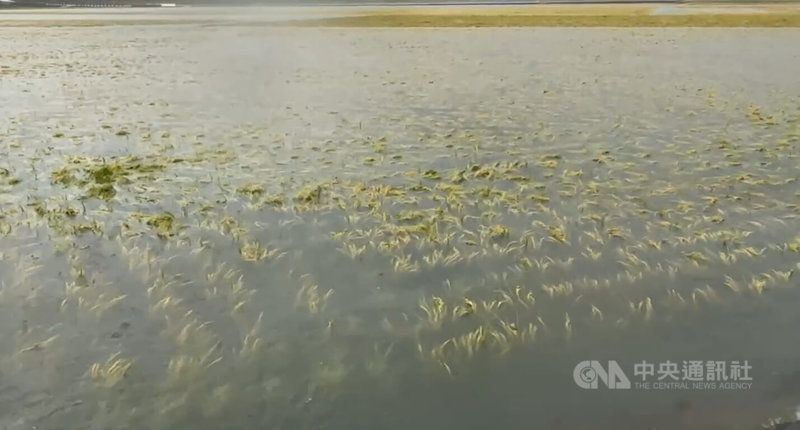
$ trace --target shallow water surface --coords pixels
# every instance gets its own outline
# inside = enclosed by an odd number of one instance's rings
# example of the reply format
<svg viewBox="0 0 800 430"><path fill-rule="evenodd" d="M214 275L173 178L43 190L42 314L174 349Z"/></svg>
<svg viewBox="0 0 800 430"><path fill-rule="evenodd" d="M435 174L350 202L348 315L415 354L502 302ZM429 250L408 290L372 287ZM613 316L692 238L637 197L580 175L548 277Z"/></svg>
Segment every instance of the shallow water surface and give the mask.
<svg viewBox="0 0 800 430"><path fill-rule="evenodd" d="M800 404L800 354L794 327L799 327L800 197L797 163L800 135L800 56L794 46L798 30L598 29L278 29L231 23L77 28L8 28L0 31L0 342L0 429L488 428L627 428L752 429ZM583 360L617 360L632 380L635 362L748 361L753 384L747 389L582 390L573 380L573 368Z"/></svg>

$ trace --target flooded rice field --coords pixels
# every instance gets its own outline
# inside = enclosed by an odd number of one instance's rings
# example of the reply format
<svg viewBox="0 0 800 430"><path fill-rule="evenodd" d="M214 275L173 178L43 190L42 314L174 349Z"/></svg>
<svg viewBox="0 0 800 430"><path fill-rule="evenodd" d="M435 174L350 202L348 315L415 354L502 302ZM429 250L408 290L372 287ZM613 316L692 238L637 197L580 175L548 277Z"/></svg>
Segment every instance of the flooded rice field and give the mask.
<svg viewBox="0 0 800 430"><path fill-rule="evenodd" d="M0 429L512 429L755 429L770 419L791 417L800 400L800 273L800 96L798 30L600 29L339 29L188 25L0 29ZM582 389L573 372L584 360L617 361L633 384L635 363L657 363L651 381L666 381L658 363L740 362L749 368L748 384L722 385L726 375L710 371L699 379L717 382L717 388L634 386L629 389Z"/></svg>

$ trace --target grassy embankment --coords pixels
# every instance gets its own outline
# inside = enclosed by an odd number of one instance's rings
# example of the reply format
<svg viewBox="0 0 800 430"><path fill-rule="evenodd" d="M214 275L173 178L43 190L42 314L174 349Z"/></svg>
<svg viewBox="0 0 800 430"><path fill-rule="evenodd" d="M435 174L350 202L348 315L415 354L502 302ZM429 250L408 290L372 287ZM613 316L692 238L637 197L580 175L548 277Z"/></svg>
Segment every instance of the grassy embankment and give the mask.
<svg viewBox="0 0 800 430"><path fill-rule="evenodd" d="M793 5L696 5L545 5L493 7L423 7L376 9L358 15L291 21L291 25L337 27L800 27L800 7ZM661 7L669 9L666 13L658 13Z"/></svg>

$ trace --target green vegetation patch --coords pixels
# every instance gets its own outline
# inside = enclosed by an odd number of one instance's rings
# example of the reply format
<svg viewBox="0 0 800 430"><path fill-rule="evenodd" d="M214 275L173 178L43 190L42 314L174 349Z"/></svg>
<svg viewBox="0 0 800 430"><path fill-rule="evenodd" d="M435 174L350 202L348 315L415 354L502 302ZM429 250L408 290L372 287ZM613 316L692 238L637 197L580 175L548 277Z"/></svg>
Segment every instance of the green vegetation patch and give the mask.
<svg viewBox="0 0 800 430"><path fill-rule="evenodd" d="M84 157L72 157L68 158L68 164L51 172L50 177L52 183L61 185L66 187L73 186L86 189L86 197L110 201L117 193L116 185L129 183L142 180L154 180L157 174L165 170L168 165L177 162L171 159L158 159L152 158L144 159L140 157L129 156L123 158L107 161L103 159Z"/></svg>
<svg viewBox="0 0 800 430"><path fill-rule="evenodd" d="M165 239L174 235L176 226L176 223L174 215L168 212L153 215L137 214L133 214L132 217L137 220L143 222L147 225L154 228L158 237Z"/></svg>

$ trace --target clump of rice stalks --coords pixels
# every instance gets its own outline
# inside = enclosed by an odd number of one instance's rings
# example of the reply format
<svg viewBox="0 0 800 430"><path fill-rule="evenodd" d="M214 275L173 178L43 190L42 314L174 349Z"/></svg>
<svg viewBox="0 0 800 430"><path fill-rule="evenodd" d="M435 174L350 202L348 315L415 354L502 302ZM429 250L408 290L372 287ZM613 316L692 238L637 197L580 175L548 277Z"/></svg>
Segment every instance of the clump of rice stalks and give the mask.
<svg viewBox="0 0 800 430"><path fill-rule="evenodd" d="M57 334L43 341L35 343L33 345L20 349L18 353L25 353L35 351L41 351L53 345L56 340L60 338L60 335Z"/></svg>
<svg viewBox="0 0 800 430"><path fill-rule="evenodd" d="M207 373L209 369L221 361L221 357L211 360L216 353L216 344L204 357L200 358L192 357L182 355L170 359L167 368L168 377L166 381L168 386L173 387L185 386L201 379Z"/></svg>
<svg viewBox="0 0 800 430"><path fill-rule="evenodd" d="M740 293L742 290L742 288L738 282L729 276L725 275L725 281L723 285L726 287L731 291L735 293Z"/></svg>
<svg viewBox="0 0 800 430"><path fill-rule="evenodd" d="M102 225L97 222L98 221L94 221L89 223L81 223L75 224L70 227L70 231L74 234L80 234L90 232L97 234L101 234L103 231Z"/></svg>
<svg viewBox="0 0 800 430"><path fill-rule="evenodd" d="M271 250L263 246L258 241L253 241L251 242L247 242L240 250L240 254L245 261L255 262L273 258L279 254L279 250L275 249Z"/></svg>
<svg viewBox="0 0 800 430"><path fill-rule="evenodd" d="M570 339L572 334L572 323L568 313L565 313L565 321L564 325L565 329L565 335L567 339Z"/></svg>
<svg viewBox="0 0 800 430"><path fill-rule="evenodd" d="M237 188L237 192L244 195L248 196L252 199L261 195L265 192L263 185L254 183L252 184L247 184Z"/></svg>
<svg viewBox="0 0 800 430"><path fill-rule="evenodd" d="M219 225L219 229L223 234L227 234L241 229L237 220L230 216L226 216L220 220Z"/></svg>
<svg viewBox="0 0 800 430"><path fill-rule="evenodd" d="M439 232L439 223L430 218L417 224L400 226L391 224L387 225L383 228L384 232L388 235L394 236L399 239L406 239L412 237L420 237L438 243L441 239Z"/></svg>
<svg viewBox="0 0 800 430"><path fill-rule="evenodd" d="M285 198L284 196L280 194L275 194L277 195L272 195L265 198L264 203L266 205L268 205L276 207L282 207L285 203Z"/></svg>
<svg viewBox="0 0 800 430"><path fill-rule="evenodd" d="M461 336L454 341L455 348L456 350L465 352L468 359L473 357L481 348L486 342L488 338L489 329L481 325L478 329Z"/></svg>
<svg viewBox="0 0 800 430"><path fill-rule="evenodd" d="M512 344L518 344L525 341L526 335L532 341L534 340L537 329L533 324L529 324L527 331L524 327L520 329L515 322L509 322L502 320L498 320L501 330L493 330L489 333L493 336L495 346L499 348L499 353L502 355L508 352L511 348Z"/></svg>
<svg viewBox="0 0 800 430"><path fill-rule="evenodd" d="M92 366L89 374L91 379L97 386L105 388L112 388L125 379L129 371L133 364L133 360L127 359L120 359L118 358L121 353L117 353L108 359L106 363L102 364L97 363Z"/></svg>
<svg viewBox="0 0 800 430"><path fill-rule="evenodd" d="M77 186L81 187L88 186L87 197L110 201L116 194L115 184L126 183L131 182L130 176L142 176L163 170L166 165L162 162L145 162L137 157L128 157L110 162L82 157L70 157L69 165L55 170L51 173L50 178L53 183L65 186ZM77 165L82 167L71 167ZM180 160L172 160L176 162Z"/></svg>
<svg viewBox="0 0 800 430"><path fill-rule="evenodd" d="M378 195L386 197L394 197L403 196L406 194L403 189L388 185L378 185L371 188L372 192Z"/></svg>
<svg viewBox="0 0 800 430"><path fill-rule="evenodd" d="M239 357L240 363L244 363L251 362L258 357L258 353L263 349L264 343L262 339L254 333L251 332L246 335L242 342L242 345L239 351Z"/></svg>
<svg viewBox="0 0 800 430"><path fill-rule="evenodd" d="M514 182L530 182L530 178L526 176L518 174L509 174L505 176L505 180L511 181Z"/></svg>
<svg viewBox="0 0 800 430"><path fill-rule="evenodd" d="M162 238L167 238L173 234L173 230L175 219L173 215L169 213L165 213L157 215L149 217L146 223L150 226L155 227L158 236Z"/></svg>
<svg viewBox="0 0 800 430"><path fill-rule="evenodd" d="M491 238L496 240L501 239L508 238L510 234L510 230L508 226L498 224L492 226L488 228L488 233Z"/></svg>
<svg viewBox="0 0 800 430"><path fill-rule="evenodd" d="M488 180L494 179L498 176L498 172L496 168L490 166L482 167L479 165L473 165L470 169L474 178L483 179L490 179Z"/></svg>
<svg viewBox="0 0 800 430"><path fill-rule="evenodd" d="M603 315L599 308L598 309L595 305L591 305L591 316L593 320L598 322L603 320Z"/></svg>
<svg viewBox="0 0 800 430"><path fill-rule="evenodd" d="M692 292L692 301L694 305L698 305L702 301L708 303L715 301L718 297L716 292L707 284L706 287L702 289L700 288L695 288Z"/></svg>
<svg viewBox="0 0 800 430"><path fill-rule="evenodd" d="M514 288L514 295L516 296L517 302L527 308L531 305L533 305L536 303L536 299L531 291L521 285L516 285ZM495 301L496 305L490 304L490 306L498 306L498 308L504 304L513 304L514 302L513 298L508 294L504 291L500 290L499 292L503 299L499 301Z"/></svg>
<svg viewBox="0 0 800 430"><path fill-rule="evenodd" d="M759 125L778 125L779 123L777 119L773 116L768 115L763 113L760 107L756 106L750 106L748 111L746 115L749 120L753 123Z"/></svg>
<svg viewBox="0 0 800 430"><path fill-rule="evenodd" d="M552 238L560 243L566 243L566 234L563 228L559 226L549 226L549 231L550 235Z"/></svg>
<svg viewBox="0 0 800 430"><path fill-rule="evenodd" d="M96 184L102 185L105 184L111 184L118 181L126 175L126 170L120 163L111 163L89 168L87 170L89 178Z"/></svg>
<svg viewBox="0 0 800 430"><path fill-rule="evenodd" d="M364 254L367 248L366 245L359 246L354 243L348 243L343 247L338 249L353 260L358 260L360 261Z"/></svg>
<svg viewBox="0 0 800 430"><path fill-rule="evenodd" d="M708 260L706 256L699 252L695 251L687 253L684 255L693 262L693 263L698 264L706 263Z"/></svg>
<svg viewBox="0 0 800 430"><path fill-rule="evenodd" d="M603 151L596 156L593 160L591 160L599 164L605 164L609 162L614 160L609 154L611 153L608 151Z"/></svg>
<svg viewBox="0 0 800 430"><path fill-rule="evenodd" d="M541 166L549 169L553 169L557 168L559 163L559 159L557 158L547 158L544 157L540 160L539 165Z"/></svg>
<svg viewBox="0 0 800 430"><path fill-rule="evenodd" d="M572 295L574 291L574 285L570 282L563 282L558 284L552 285L544 284L541 286L542 290L546 292L551 298L557 296L568 296Z"/></svg>
<svg viewBox="0 0 800 430"><path fill-rule="evenodd" d="M372 147L373 151L376 153L381 154L385 154L387 149L387 145L385 139L386 138L382 138L385 140L380 140L375 142Z"/></svg>
<svg viewBox="0 0 800 430"><path fill-rule="evenodd" d="M436 328L440 327L442 323L447 315L447 306L441 297L434 296L429 303L423 299L420 303L420 308L425 312L428 322L431 326Z"/></svg>
<svg viewBox="0 0 800 430"><path fill-rule="evenodd" d="M101 199L99 200L109 201L115 197L117 192L113 185L109 184L99 185L91 186L87 191L87 197Z"/></svg>
<svg viewBox="0 0 800 430"><path fill-rule="evenodd" d="M625 239L625 234L623 230L619 228L615 227L611 227L606 230L606 232L610 237L620 239Z"/></svg>
<svg viewBox="0 0 800 430"><path fill-rule="evenodd" d="M149 226L154 227L158 236L163 239L169 238L174 234L175 218L170 212L165 212L161 214L153 215L134 214L133 217L145 222Z"/></svg>
<svg viewBox="0 0 800 430"><path fill-rule="evenodd" d="M421 211L410 210L410 211L399 211L396 217L398 221L402 221L419 222L425 219L425 213Z"/></svg>
<svg viewBox="0 0 800 430"><path fill-rule="evenodd" d="M409 191L418 192L429 192L432 190L428 187L420 184L416 184L409 187L408 188Z"/></svg>
<svg viewBox="0 0 800 430"><path fill-rule="evenodd" d="M787 249L793 252L800 252L800 237L796 237L792 242L790 242L786 245L786 249Z"/></svg>
<svg viewBox="0 0 800 430"><path fill-rule="evenodd" d="M446 267L451 266L457 263L463 259L463 257L458 249L453 249L453 252L449 254L445 254L443 250L438 249L433 251L430 255L423 257L423 259L429 267L435 267L440 265Z"/></svg>
<svg viewBox="0 0 800 430"><path fill-rule="evenodd" d="M418 272L420 268L418 263L412 260L412 256L411 254L403 256L395 256L393 259L394 267L394 271L399 273L404 272Z"/></svg>
<svg viewBox="0 0 800 430"><path fill-rule="evenodd" d="M68 207L64 209L63 208L62 213L69 218L73 218L77 216L78 215L78 211L76 208L72 207Z"/></svg>
<svg viewBox="0 0 800 430"><path fill-rule="evenodd" d="M315 314L321 312L325 307L329 298L333 294L333 290L331 288L325 293L321 295L317 285L303 285L298 292L296 296L296 306L306 308L310 314Z"/></svg>
<svg viewBox="0 0 800 430"><path fill-rule="evenodd" d="M449 180L453 183L455 184L459 184L463 183L466 179L464 175L465 175L466 171L465 169L456 169L452 174Z"/></svg>
<svg viewBox="0 0 800 430"><path fill-rule="evenodd" d="M422 177L432 180L437 180L441 179L441 178L440 174L435 170L431 169L424 172L423 171Z"/></svg>
<svg viewBox="0 0 800 430"><path fill-rule="evenodd" d="M544 203L548 203L551 199L549 197L543 194L534 194L530 196L529 195L529 199L537 203L544 204Z"/></svg>
<svg viewBox="0 0 800 430"><path fill-rule="evenodd" d="M295 201L302 203L313 204L318 204L321 200L322 190L322 186L306 186L299 190L295 196Z"/></svg>
<svg viewBox="0 0 800 430"><path fill-rule="evenodd" d="M709 219L712 223L719 224L723 223L725 220L724 216L721 214L716 214L712 216Z"/></svg>
<svg viewBox="0 0 800 430"><path fill-rule="evenodd" d="M77 178L75 177L70 169L66 167L61 168L56 170L51 173L51 180L52 182L67 186L71 185L77 182Z"/></svg>
<svg viewBox="0 0 800 430"><path fill-rule="evenodd" d="M749 284L748 288L755 293L761 295L768 285L766 279L757 279L754 277Z"/></svg>
<svg viewBox="0 0 800 430"><path fill-rule="evenodd" d="M39 201L32 203L28 205L33 208L34 212L35 213L39 216L43 217L47 215L48 211L46 206L44 202Z"/></svg>
<svg viewBox="0 0 800 430"><path fill-rule="evenodd" d="M475 302L465 297L463 305L455 307L453 311L454 316L461 318L467 317L474 314L477 308Z"/></svg>
<svg viewBox="0 0 800 430"><path fill-rule="evenodd" d="M649 321L652 317L653 311L652 301L650 297L648 297L641 301L636 304L633 302L629 302L629 307L631 314L636 315L642 316L645 321Z"/></svg>

